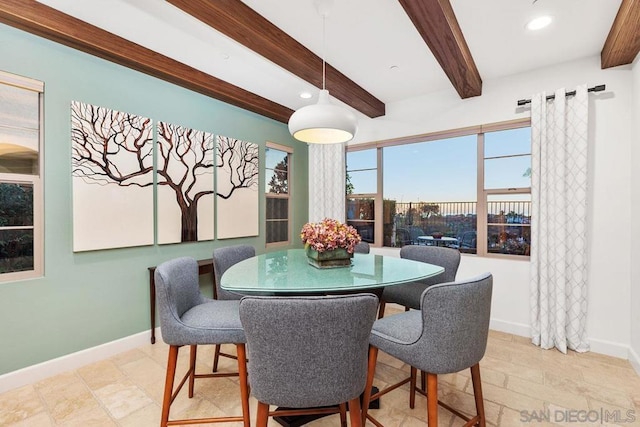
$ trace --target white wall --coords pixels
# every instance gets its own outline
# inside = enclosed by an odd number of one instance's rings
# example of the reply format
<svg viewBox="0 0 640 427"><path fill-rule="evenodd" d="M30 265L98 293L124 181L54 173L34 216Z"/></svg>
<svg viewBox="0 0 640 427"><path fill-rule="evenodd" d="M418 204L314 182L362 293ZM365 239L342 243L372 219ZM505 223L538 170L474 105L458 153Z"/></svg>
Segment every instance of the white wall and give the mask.
<svg viewBox="0 0 640 427"><path fill-rule="evenodd" d="M589 85L606 84L606 92L590 95L590 108L591 112L589 230L591 246L589 256L589 304L588 333L593 351L624 357L628 357L631 329L631 257L629 249L631 245L631 164L627 159L631 157L632 74L630 65L601 71L599 56L484 82L482 96L464 100L458 99L453 89L397 103L387 104L387 116L361 123L356 143L373 141L531 116L528 108L517 108L516 101L542 91L552 92L561 87L571 90L577 85L585 83ZM511 261L465 256L461 262L459 278L487 271L494 273L494 297L492 311L492 327L505 331L528 335L530 322L529 315L529 262Z"/></svg>
<svg viewBox="0 0 640 427"><path fill-rule="evenodd" d="M630 358L636 370L640 375L640 253L635 245L640 237L640 223L633 221L631 225L631 234L632 238L631 245L631 318L631 345ZM635 60L633 68L633 123L632 132L634 143L632 144L630 161L630 167L632 171L634 180L631 185L631 212L640 212L640 183L637 178L637 172L640 156L640 146L638 142L640 139L640 55L638 55Z"/></svg>

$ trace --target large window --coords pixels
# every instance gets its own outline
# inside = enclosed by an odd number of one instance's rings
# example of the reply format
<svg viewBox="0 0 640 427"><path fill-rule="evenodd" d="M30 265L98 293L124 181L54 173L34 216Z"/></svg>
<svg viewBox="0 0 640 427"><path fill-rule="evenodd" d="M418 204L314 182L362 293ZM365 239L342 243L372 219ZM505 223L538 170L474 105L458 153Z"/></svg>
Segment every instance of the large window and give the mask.
<svg viewBox="0 0 640 427"><path fill-rule="evenodd" d="M381 246L400 247L406 245L431 245L458 248L461 252L483 255L530 255L530 173L531 157L529 121L516 121L424 135L393 141L349 147L347 154L347 221L360 230L364 240L371 241L364 236L382 235Z"/></svg>
<svg viewBox="0 0 640 427"><path fill-rule="evenodd" d="M358 151L348 152L346 158L346 192L347 196L346 205L346 216L348 224L354 226L361 236L363 241L371 243L375 243L375 235L374 226L376 215L375 209L378 190L377 187L377 155L375 150Z"/></svg>
<svg viewBox="0 0 640 427"><path fill-rule="evenodd" d="M285 244L289 242L290 190L290 166L291 148L268 142L266 149L265 182L266 204L266 245L282 243L280 244Z"/></svg>
<svg viewBox="0 0 640 427"><path fill-rule="evenodd" d="M41 118L43 83L6 73L0 71L0 269L0 282L40 276L42 272L42 228L41 137Z"/></svg>

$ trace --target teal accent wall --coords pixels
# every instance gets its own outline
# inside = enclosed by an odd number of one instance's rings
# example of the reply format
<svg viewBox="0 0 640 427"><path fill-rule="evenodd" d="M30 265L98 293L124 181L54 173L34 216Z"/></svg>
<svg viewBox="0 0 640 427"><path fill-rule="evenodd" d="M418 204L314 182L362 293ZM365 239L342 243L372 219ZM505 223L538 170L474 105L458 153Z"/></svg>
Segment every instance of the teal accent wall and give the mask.
<svg viewBox="0 0 640 427"><path fill-rule="evenodd" d="M303 247L296 235L308 218L308 146L291 138L286 125L146 75L4 25L0 25L0 70L40 80L45 83L44 104L44 215L45 273L42 279L0 283L0 372L1 374L138 333L149 329L149 278L147 268L177 256L191 256L198 259L209 258L214 247L242 243L253 244L259 253L265 252L264 153L266 140L293 147L292 168L292 246ZM250 238L72 253L72 186L71 179L70 104L72 99L151 118L154 122L163 121L257 143L261 150L260 203L260 236ZM211 294L211 284L202 290Z"/></svg>

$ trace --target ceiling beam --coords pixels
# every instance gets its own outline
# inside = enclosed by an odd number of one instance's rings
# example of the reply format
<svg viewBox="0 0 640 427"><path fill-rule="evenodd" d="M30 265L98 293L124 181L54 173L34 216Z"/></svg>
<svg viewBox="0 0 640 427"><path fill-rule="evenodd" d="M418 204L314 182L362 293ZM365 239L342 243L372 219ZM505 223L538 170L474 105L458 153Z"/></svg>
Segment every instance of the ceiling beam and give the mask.
<svg viewBox="0 0 640 427"><path fill-rule="evenodd" d="M239 0L167 0L172 4L204 23L267 59L317 87L322 89L322 59L248 6ZM364 114L372 118L385 115L385 104L327 63L326 70L326 87L331 95Z"/></svg>
<svg viewBox="0 0 640 427"><path fill-rule="evenodd" d="M398 0L428 46L462 99L482 95L482 81L449 0Z"/></svg>
<svg viewBox="0 0 640 427"><path fill-rule="evenodd" d="M601 68L603 69L632 63L640 49L640 0L623 0L616 17L613 23L601 53Z"/></svg>
<svg viewBox="0 0 640 427"><path fill-rule="evenodd" d="M87 23L33 0L0 0L0 22L82 51L208 96L284 123L288 122L293 110L264 98L203 72Z"/></svg>

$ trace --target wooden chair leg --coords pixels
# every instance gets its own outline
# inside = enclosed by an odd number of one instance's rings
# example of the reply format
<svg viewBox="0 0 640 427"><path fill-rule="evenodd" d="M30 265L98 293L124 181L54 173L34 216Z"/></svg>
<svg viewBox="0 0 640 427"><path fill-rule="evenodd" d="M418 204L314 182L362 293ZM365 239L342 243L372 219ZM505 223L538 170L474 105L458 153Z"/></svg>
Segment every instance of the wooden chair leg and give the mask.
<svg viewBox="0 0 640 427"><path fill-rule="evenodd" d="M379 302L379 308L378 315L378 319L380 319L384 317L385 308L386 304L384 300L381 299Z"/></svg>
<svg viewBox="0 0 640 427"><path fill-rule="evenodd" d="M244 427L250 427L249 393L247 369L246 352L245 344L236 344L237 352L238 367L241 396L241 401Z"/></svg>
<svg viewBox="0 0 640 427"><path fill-rule="evenodd" d="M477 413L479 418L478 423L478 427L485 427L486 423L485 418L484 406L481 383L480 370L479 364L476 364L470 368L474 392L474 396Z"/></svg>
<svg viewBox="0 0 640 427"><path fill-rule="evenodd" d="M426 394L426 373L423 371L421 371L421 390L425 392Z"/></svg>
<svg viewBox="0 0 640 427"><path fill-rule="evenodd" d="M257 414L257 418L256 423L257 427L267 427L267 425L269 414L269 405L261 402L258 402Z"/></svg>
<svg viewBox="0 0 640 427"><path fill-rule="evenodd" d="M362 419L362 414L360 404L360 399L361 398L357 397L351 400L350 400L348 404L349 408L349 412L350 420L351 427L362 427L363 424Z"/></svg>
<svg viewBox="0 0 640 427"><path fill-rule="evenodd" d="M197 347L196 345L191 345L190 348L189 376L189 385L188 398L192 398L194 394L195 372L196 363Z"/></svg>
<svg viewBox="0 0 640 427"><path fill-rule="evenodd" d="M362 426L366 425L366 419L369 406L371 400L371 396L376 365L377 360L378 348L373 346L369 346L369 352L368 365L367 376L364 393L362 406L361 410L362 414Z"/></svg>
<svg viewBox="0 0 640 427"><path fill-rule="evenodd" d="M214 352L213 367L212 372L217 372L220 355L221 350L221 346L220 344L216 344L214 347Z"/></svg>
<svg viewBox="0 0 640 427"><path fill-rule="evenodd" d="M409 404L411 409L415 409L416 384L417 380L417 370L413 365L410 369L410 400Z"/></svg>
<svg viewBox="0 0 640 427"><path fill-rule="evenodd" d="M339 406L340 419L340 423L341 427L347 427L347 419L346 415L347 411L347 407L346 403L341 403Z"/></svg>
<svg viewBox="0 0 640 427"><path fill-rule="evenodd" d="M166 427L168 422L171 402L176 369L179 346L170 346L168 358L164 392L161 417L161 427Z"/></svg>
<svg viewBox="0 0 640 427"><path fill-rule="evenodd" d="M437 384L437 374L427 373L427 395L428 427L438 427L438 407Z"/></svg>

